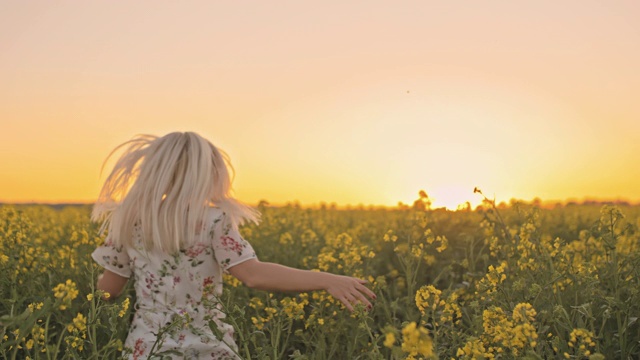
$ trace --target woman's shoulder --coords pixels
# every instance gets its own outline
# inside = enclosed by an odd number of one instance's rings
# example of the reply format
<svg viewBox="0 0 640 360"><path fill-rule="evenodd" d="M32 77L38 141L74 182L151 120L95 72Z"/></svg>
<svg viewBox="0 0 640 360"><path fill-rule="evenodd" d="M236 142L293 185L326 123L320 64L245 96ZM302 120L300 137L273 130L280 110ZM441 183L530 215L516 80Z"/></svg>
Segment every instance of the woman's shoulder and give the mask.
<svg viewBox="0 0 640 360"><path fill-rule="evenodd" d="M218 207L213 206L209 206L207 209L207 215L208 223L211 225L216 225L223 222L223 221L225 217L226 216L224 211Z"/></svg>
<svg viewBox="0 0 640 360"><path fill-rule="evenodd" d="M224 212L221 208L212 205L207 207L207 211L209 215L223 216Z"/></svg>

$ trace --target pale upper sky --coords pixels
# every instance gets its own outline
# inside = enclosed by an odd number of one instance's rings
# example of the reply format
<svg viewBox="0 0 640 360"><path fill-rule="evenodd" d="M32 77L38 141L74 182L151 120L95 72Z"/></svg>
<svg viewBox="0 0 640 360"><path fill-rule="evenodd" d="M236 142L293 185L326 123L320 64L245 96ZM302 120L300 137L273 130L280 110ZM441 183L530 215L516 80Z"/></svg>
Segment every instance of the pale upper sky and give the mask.
<svg viewBox="0 0 640 360"><path fill-rule="evenodd" d="M236 169L235 195L251 204L263 199L275 204L283 202L394 205L399 201L411 203L423 188L438 206L454 207L463 202L479 203L475 185L497 200L524 199L558 200L592 198L640 201L640 2L636 1L358 1L135 1L5 1L0 2L0 202L28 202L94 201L100 189L102 162L112 148L139 133L164 134L173 131L197 131L228 152Z"/></svg>

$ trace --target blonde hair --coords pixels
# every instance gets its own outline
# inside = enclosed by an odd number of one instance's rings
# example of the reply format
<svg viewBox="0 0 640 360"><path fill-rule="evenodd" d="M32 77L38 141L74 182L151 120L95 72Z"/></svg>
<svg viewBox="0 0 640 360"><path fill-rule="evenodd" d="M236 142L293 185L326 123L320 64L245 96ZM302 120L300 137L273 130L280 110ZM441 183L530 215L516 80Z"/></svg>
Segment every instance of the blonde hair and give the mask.
<svg viewBox="0 0 640 360"><path fill-rule="evenodd" d="M174 132L161 137L150 135L140 135L116 147L108 156L104 163L119 149L125 148L105 182L92 212L92 220L102 222L101 232L108 230L109 236L116 246L132 246L134 225L139 224L142 230L142 242L147 250L158 249L167 253L173 253L195 243L208 233L207 215L211 205L220 208L225 214L226 225L236 228L247 221L259 222L259 215L257 211L233 198L231 194L231 180L229 169L233 170L226 154L210 142L194 132Z"/></svg>

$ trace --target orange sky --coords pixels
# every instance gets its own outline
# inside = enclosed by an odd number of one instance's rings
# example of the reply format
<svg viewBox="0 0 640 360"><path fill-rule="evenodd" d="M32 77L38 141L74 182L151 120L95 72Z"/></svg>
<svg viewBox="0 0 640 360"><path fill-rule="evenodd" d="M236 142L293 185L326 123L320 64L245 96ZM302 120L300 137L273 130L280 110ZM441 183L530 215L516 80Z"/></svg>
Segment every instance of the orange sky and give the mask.
<svg viewBox="0 0 640 360"><path fill-rule="evenodd" d="M399 200L409 204L423 188L434 200L434 205L453 207L465 201L480 202L474 186L499 200L591 198L640 200L640 37L640 1L615 1L445 2L446 1L326 1L314 3L297 1L246 2L212 1L155 2L2 1L0 13L0 202L94 201L99 191L101 162L112 148L139 133L163 134L178 130L197 131L228 152L237 171L235 185L237 197L252 204L263 198L275 204L284 202L395 205Z"/></svg>

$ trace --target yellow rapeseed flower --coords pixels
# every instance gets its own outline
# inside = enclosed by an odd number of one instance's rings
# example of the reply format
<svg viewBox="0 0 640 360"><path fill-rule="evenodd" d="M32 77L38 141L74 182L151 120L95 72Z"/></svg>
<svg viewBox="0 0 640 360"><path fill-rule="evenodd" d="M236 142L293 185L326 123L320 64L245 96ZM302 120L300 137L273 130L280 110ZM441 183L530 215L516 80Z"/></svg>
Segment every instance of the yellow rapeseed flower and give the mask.
<svg viewBox="0 0 640 360"><path fill-rule="evenodd" d="M223 280L225 284L230 286L233 287L237 287L243 284L242 283L240 280L233 276L225 273L224 275L223 273Z"/></svg>
<svg viewBox="0 0 640 360"><path fill-rule="evenodd" d="M67 326L67 330L72 335L65 337L65 341L71 348L76 348L80 351L82 351L84 347L84 339L86 339L86 329L87 331L86 322L86 318L82 313L78 313L76 317L72 321L72 323Z"/></svg>
<svg viewBox="0 0 640 360"><path fill-rule="evenodd" d="M409 354L409 356L414 357L418 355L429 357L433 355L433 344L427 330L421 326L417 326L416 322L411 322L402 329L403 338L401 347L404 352Z"/></svg>
<svg viewBox="0 0 640 360"><path fill-rule="evenodd" d="M130 303L130 298L126 297L121 306L121 309L118 314L119 317L124 317L129 307Z"/></svg>
<svg viewBox="0 0 640 360"><path fill-rule="evenodd" d="M44 304L41 302L37 302L39 303L32 303L28 305L28 308L31 313L32 313L36 310L40 310Z"/></svg>
<svg viewBox="0 0 640 360"><path fill-rule="evenodd" d="M481 359L485 358L490 359L494 357L493 353L488 352L480 339L475 338L471 338L465 344L463 348L458 348L456 355L460 359Z"/></svg>
<svg viewBox="0 0 640 360"><path fill-rule="evenodd" d="M436 240L440 242L440 247L439 245L436 249L437 252L441 252L447 249L448 245L448 241L446 237L444 236L438 236L437 235Z"/></svg>
<svg viewBox="0 0 640 360"><path fill-rule="evenodd" d="M386 242L396 242L398 238L397 236L393 234L393 230L388 230L383 237L383 240Z"/></svg>
<svg viewBox="0 0 640 360"><path fill-rule="evenodd" d="M568 343L569 347L576 349L576 353L583 355L588 356L587 351L590 355L592 348L594 348L596 344L593 340L595 336L592 332L586 329L582 328L573 329L569 336L570 340Z"/></svg>
<svg viewBox="0 0 640 360"><path fill-rule="evenodd" d="M514 307L512 318L517 322L533 322L537 314L534 308L528 303L519 303Z"/></svg>
<svg viewBox="0 0 640 360"><path fill-rule="evenodd" d="M81 332L87 331L86 330L86 319L82 313L78 313L76 317L73 320L73 324L76 329Z"/></svg>
<svg viewBox="0 0 640 360"><path fill-rule="evenodd" d="M259 319L255 317L251 317L251 320L253 324L256 328L258 330L262 330L264 327L264 323L262 320L262 318Z"/></svg>
<svg viewBox="0 0 640 360"><path fill-rule="evenodd" d="M299 303L296 298L286 297L279 302L282 306L282 311L284 312L288 319L292 320L299 319L304 319L304 305L305 305L304 301Z"/></svg>
<svg viewBox="0 0 640 360"><path fill-rule="evenodd" d="M60 310L65 310L78 295L80 291L78 291L75 283L69 279L64 283L57 284L53 289L54 297L61 300L61 304L59 307Z"/></svg>
<svg viewBox="0 0 640 360"><path fill-rule="evenodd" d="M440 300L441 291L437 289L432 285L425 285L420 288L416 293L415 297L415 301L416 305L422 314L425 314L427 310L435 311L439 305L444 305L444 301Z"/></svg>
<svg viewBox="0 0 640 360"><path fill-rule="evenodd" d="M40 352L46 352L45 341L45 329L39 326L40 325L35 325L32 329L32 337L41 348Z"/></svg>
<svg viewBox="0 0 640 360"><path fill-rule="evenodd" d="M396 340L395 336L393 332L388 332L387 334L386 332L385 339L383 345L388 348L392 348L396 341Z"/></svg>

